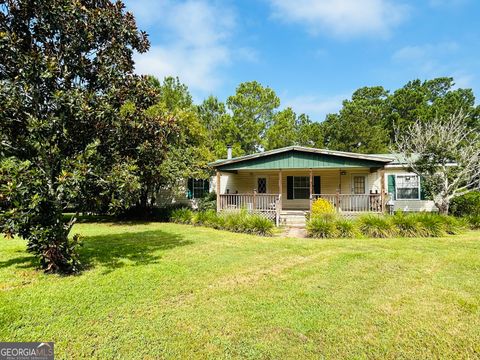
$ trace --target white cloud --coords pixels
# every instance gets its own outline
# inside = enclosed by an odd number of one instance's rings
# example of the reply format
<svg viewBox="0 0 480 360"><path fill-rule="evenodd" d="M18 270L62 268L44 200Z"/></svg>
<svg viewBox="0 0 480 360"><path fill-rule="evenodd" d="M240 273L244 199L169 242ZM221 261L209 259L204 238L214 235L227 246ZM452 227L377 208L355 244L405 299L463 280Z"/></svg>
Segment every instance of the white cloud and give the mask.
<svg viewBox="0 0 480 360"><path fill-rule="evenodd" d="M148 53L135 55L136 69L137 73L154 75L160 79L166 76L177 76L195 92L207 93L212 92L222 83L221 69L229 64L233 56L236 52L229 47L228 41L235 26L235 18L233 13L230 9L205 0L189 0L178 2L167 0L160 1L148 0L137 0L128 5L128 9L132 10L137 18L141 28L142 24L146 25L152 34L152 28L156 33L151 36L153 45ZM252 57L253 52L249 53L244 48L239 57L244 58Z"/></svg>
<svg viewBox="0 0 480 360"><path fill-rule="evenodd" d="M459 49L459 45L454 42L442 42L444 43L432 44L427 44L403 47L395 52L392 57L395 62L402 63L406 66L415 70L428 76L435 76L447 70L446 64L450 62L443 60L450 57Z"/></svg>
<svg viewBox="0 0 480 360"><path fill-rule="evenodd" d="M391 29L403 21L407 15L409 9L406 5L387 0L269 0L274 10L274 16L285 21L304 24L311 33L316 34L320 32L330 33L336 36L345 37L353 37L367 34L382 37L386 36L390 33Z"/></svg>
<svg viewBox="0 0 480 360"><path fill-rule="evenodd" d="M456 88L470 88L475 87L475 82L476 78L472 73L471 65L468 60L462 54L462 49L458 43L454 42L441 42L443 43L417 45L404 47L395 52L392 57L393 61L400 65L409 72L410 76L414 76L421 79L426 79L445 76L454 78Z"/></svg>
<svg viewBox="0 0 480 360"><path fill-rule="evenodd" d="M288 99L285 102L285 107L290 107L298 114L303 113L309 115L312 120L317 121L324 121L327 114L337 112L341 109L343 100L349 97L349 95L337 95L328 97L324 97L312 95L304 95Z"/></svg>

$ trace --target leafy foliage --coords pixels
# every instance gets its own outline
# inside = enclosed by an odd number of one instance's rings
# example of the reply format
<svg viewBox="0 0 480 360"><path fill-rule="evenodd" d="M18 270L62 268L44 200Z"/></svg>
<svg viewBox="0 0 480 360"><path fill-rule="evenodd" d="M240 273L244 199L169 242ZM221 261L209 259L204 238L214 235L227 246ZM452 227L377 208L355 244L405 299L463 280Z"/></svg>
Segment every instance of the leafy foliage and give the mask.
<svg viewBox="0 0 480 360"><path fill-rule="evenodd" d="M404 131L398 130L395 142L395 150L404 157L408 166L417 174L421 176L439 211L443 214L448 214L450 202L454 198L465 194L480 186L480 133L476 130L469 127L468 122L468 117L462 110L446 117L437 119L432 123L425 123L418 120Z"/></svg>
<svg viewBox="0 0 480 360"><path fill-rule="evenodd" d="M333 205L328 201L327 200L322 198L317 198L319 199L314 200L312 204L311 216L313 217L324 214L333 214L335 213L335 209Z"/></svg>
<svg viewBox="0 0 480 360"><path fill-rule="evenodd" d="M309 237L318 238L335 238L340 236L339 232L336 226L335 219L333 216L323 215L318 215L312 217L307 223L306 229Z"/></svg>
<svg viewBox="0 0 480 360"><path fill-rule="evenodd" d="M130 201L128 196L108 194L109 189L116 193L137 191L137 181L128 176L123 178L118 176L131 166L125 157L111 152L112 147L122 136L123 122L118 117L120 108L135 95L142 94L142 107L150 105L153 95L144 84L143 80L132 75L133 67L132 55L134 51L145 52L149 46L146 34L138 31L133 16L125 11L122 2L112 3L106 0L78 3L65 0L53 1L37 0L33 1L2 1L0 15L0 102L3 106L0 116L1 197L0 225L3 232L10 235L18 234L28 241L27 249L39 257L43 268L50 272L75 272L80 268L77 255L78 237L69 240L68 235L74 221L64 222L62 215L63 208L80 206L87 203L86 193L101 193L102 197L111 199L111 208L117 208Z"/></svg>
<svg viewBox="0 0 480 360"><path fill-rule="evenodd" d="M387 217L368 214L361 216L358 220L358 225L360 230L362 234L368 237L379 238L387 238L395 236L397 232L395 227L392 223Z"/></svg>
<svg viewBox="0 0 480 360"><path fill-rule="evenodd" d="M463 216L476 215L480 214L480 191L476 190L453 199L450 205L450 210L452 215L459 216Z"/></svg>
<svg viewBox="0 0 480 360"><path fill-rule="evenodd" d="M396 228L399 236L404 237L420 237L427 236L428 233L419 219L415 214L411 214L407 215L401 212L399 212L390 218L392 223Z"/></svg>
<svg viewBox="0 0 480 360"><path fill-rule="evenodd" d="M274 225L272 221L259 214L252 214L245 210L235 211L218 214L215 210L210 210L194 212L188 209L179 209L172 212L171 221L176 223L198 225L206 226L218 229L222 229L236 232L267 236L271 235L273 230Z"/></svg>

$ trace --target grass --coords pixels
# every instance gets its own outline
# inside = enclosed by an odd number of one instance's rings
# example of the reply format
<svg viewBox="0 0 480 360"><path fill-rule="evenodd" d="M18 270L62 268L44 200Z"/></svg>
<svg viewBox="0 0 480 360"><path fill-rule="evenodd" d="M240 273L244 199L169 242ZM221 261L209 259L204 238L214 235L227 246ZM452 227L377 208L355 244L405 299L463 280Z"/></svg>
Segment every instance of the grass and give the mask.
<svg viewBox="0 0 480 360"><path fill-rule="evenodd" d="M89 268L76 277L49 276L35 271L31 257L24 252L24 241L0 239L0 340L5 341L54 341L57 358L130 358L134 359L219 358L316 358L476 358L480 350L480 231L472 231L443 238L345 239L295 239L259 237L185 225L154 223L136 224L84 223L75 226L74 231L84 235L82 254Z"/></svg>

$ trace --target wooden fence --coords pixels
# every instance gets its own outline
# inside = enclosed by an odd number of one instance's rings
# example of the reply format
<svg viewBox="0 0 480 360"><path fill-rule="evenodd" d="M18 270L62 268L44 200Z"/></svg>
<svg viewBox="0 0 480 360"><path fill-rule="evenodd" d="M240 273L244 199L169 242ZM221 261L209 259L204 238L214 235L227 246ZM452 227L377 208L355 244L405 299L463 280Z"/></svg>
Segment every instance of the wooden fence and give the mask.
<svg viewBox="0 0 480 360"><path fill-rule="evenodd" d="M281 195L279 194L262 194L255 193L251 194L220 194L218 199L217 210L220 211L232 211L244 209L252 213L258 213L274 221L278 224L279 222L280 213L281 205L280 207Z"/></svg>

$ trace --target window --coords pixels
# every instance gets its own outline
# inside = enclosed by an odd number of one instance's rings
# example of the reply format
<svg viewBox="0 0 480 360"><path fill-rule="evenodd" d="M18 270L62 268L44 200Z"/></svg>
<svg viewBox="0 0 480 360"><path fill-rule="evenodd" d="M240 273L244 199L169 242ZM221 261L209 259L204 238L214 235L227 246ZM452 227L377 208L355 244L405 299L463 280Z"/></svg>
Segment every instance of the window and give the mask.
<svg viewBox="0 0 480 360"><path fill-rule="evenodd" d="M420 181L418 175L396 175L396 196L397 200L405 200L416 199L414 200L420 199Z"/></svg>
<svg viewBox="0 0 480 360"><path fill-rule="evenodd" d="M263 193L263 194L267 193L267 179L264 177L260 177L258 178L257 179L257 192L259 193Z"/></svg>
<svg viewBox="0 0 480 360"><path fill-rule="evenodd" d="M354 194L365 194L366 192L366 185L365 176L354 176L353 179Z"/></svg>
<svg viewBox="0 0 480 360"><path fill-rule="evenodd" d="M205 197L208 193L209 185L209 180L207 179L192 179L191 182L191 189L189 189L191 192L192 198L201 198Z"/></svg>
<svg viewBox="0 0 480 360"><path fill-rule="evenodd" d="M309 177L305 176L296 176L294 177L293 178L293 198L296 199L309 199L310 195L310 181Z"/></svg>

